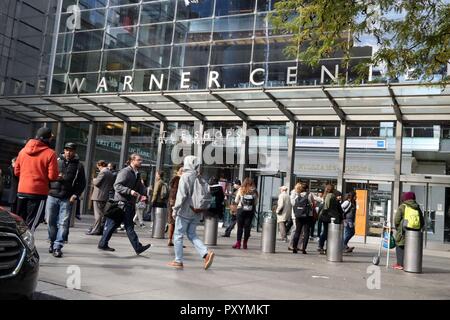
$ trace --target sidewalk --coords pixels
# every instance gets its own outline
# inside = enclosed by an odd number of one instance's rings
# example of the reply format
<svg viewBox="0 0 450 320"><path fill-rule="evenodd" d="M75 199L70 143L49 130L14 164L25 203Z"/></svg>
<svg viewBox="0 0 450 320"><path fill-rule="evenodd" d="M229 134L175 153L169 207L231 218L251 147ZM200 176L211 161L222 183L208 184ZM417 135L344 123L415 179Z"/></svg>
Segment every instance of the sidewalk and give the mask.
<svg viewBox="0 0 450 320"><path fill-rule="evenodd" d="M165 265L173 259L173 247L167 247L167 239L151 239L151 223L147 222L147 229L136 228L142 244L152 243L152 247L140 256L136 256L124 232L115 233L109 245L117 251L105 252L97 250L98 237L84 235L93 218L85 215L82 222L76 222L76 226L70 230L69 242L63 250L65 256L59 260L48 254L47 225L40 225L36 233L36 244L41 257L40 280L37 290L37 299L59 298L64 299L221 299L229 300L250 299L432 299L450 299L450 251L425 250L423 274L412 274L385 268L385 256L380 263L380 289L368 289L367 280L371 275L367 268L372 266L372 257L377 253L377 244L354 243L355 251L352 255L344 255L344 263L331 263L316 251L317 243L310 242L307 255L299 254L295 255L288 251L286 242L277 241L276 254L263 254L260 250L261 233L252 232L248 250L237 250L230 248L235 238L218 238L218 246L212 248L217 254L212 266L208 271L203 270L203 263L190 242L185 239L185 270L175 270ZM67 289L68 266L78 266L81 273L81 290ZM395 261L395 250L391 250L390 265ZM202 226L198 233L203 237ZM219 229L219 235L225 230Z"/></svg>

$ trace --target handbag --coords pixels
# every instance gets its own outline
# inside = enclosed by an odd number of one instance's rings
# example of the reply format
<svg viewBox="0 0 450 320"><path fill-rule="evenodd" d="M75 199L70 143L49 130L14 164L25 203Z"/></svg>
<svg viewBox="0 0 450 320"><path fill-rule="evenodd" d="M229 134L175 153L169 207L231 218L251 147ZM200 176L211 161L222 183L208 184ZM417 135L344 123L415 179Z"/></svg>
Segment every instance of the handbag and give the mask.
<svg viewBox="0 0 450 320"><path fill-rule="evenodd" d="M104 216L113 220L116 224L120 224L123 221L124 217L124 210L119 206L119 202L113 201L112 202L111 200L106 203Z"/></svg>
<svg viewBox="0 0 450 320"><path fill-rule="evenodd" d="M392 230L389 234L387 231L385 231L383 237L383 247L387 249L388 247L388 241L389 243L389 249L392 249L396 247L396 243L394 238ZM389 237L389 241L388 239Z"/></svg>
<svg viewBox="0 0 450 320"><path fill-rule="evenodd" d="M229 205L230 211L232 215L236 215L237 211L237 205L234 203L233 203Z"/></svg>

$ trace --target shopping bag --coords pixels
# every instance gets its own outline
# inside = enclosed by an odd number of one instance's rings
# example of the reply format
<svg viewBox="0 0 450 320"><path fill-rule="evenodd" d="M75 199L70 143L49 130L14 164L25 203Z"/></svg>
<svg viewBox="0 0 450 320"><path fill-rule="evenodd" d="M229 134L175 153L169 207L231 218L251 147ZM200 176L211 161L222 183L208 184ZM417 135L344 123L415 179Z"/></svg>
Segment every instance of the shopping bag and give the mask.
<svg viewBox="0 0 450 320"><path fill-rule="evenodd" d="M392 249L396 247L396 245L394 237L392 231L390 233L386 231L384 232L383 241L383 247L387 249L388 249L388 243L389 245L389 249Z"/></svg>

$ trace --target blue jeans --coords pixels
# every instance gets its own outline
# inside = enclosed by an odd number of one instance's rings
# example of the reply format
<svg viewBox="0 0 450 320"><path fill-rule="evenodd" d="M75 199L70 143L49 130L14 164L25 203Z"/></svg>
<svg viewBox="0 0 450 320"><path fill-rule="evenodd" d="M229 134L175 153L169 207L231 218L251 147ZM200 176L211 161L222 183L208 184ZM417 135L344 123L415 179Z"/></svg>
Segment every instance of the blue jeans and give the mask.
<svg viewBox="0 0 450 320"><path fill-rule="evenodd" d="M185 233L188 239L190 240L199 254L202 259L208 252L208 249L198 237L196 233L196 228L200 221L200 215L199 215L191 219L187 219L179 216L176 217L175 226L174 237L175 257L175 261L181 263L183 262L183 237Z"/></svg>
<svg viewBox="0 0 450 320"><path fill-rule="evenodd" d="M134 224L133 220L135 213L135 204L129 203L125 203L123 208L124 212L124 217L123 224L124 222L126 232L130 242L136 252L143 246L139 241L138 237L134 229ZM99 247L104 247L108 246L108 243L111 238L113 233L116 228L120 226L120 222L117 226L115 221L107 217L102 237L99 243Z"/></svg>
<svg viewBox="0 0 450 320"><path fill-rule="evenodd" d="M48 217L48 231L50 243L53 244L53 249L62 249L64 242L64 235L67 231L69 227L69 222L70 214L72 209L72 205L69 201L69 199L59 199L48 195L46 206L46 213Z"/></svg>
<svg viewBox="0 0 450 320"><path fill-rule="evenodd" d="M344 249L348 247L348 243L352 237L353 237L355 233L355 228L353 223L352 226L349 226L349 224L346 224L344 228L344 240L343 240L344 245Z"/></svg>
<svg viewBox="0 0 450 320"><path fill-rule="evenodd" d="M328 227L329 223L325 222L321 222L323 223L322 228L322 232L319 239L319 248L324 249L325 241L327 241L328 233Z"/></svg>

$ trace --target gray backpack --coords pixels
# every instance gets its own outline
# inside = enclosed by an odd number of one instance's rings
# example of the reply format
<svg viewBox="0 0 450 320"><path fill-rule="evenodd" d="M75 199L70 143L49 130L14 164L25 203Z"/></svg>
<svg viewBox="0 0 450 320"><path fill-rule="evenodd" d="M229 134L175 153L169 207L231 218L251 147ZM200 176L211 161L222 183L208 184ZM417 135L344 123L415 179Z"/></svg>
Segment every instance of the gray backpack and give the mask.
<svg viewBox="0 0 450 320"><path fill-rule="evenodd" d="M205 179L199 175L195 178L192 194L192 207L197 210L203 210L205 211L209 209L211 205L212 199L211 192L210 194L209 186Z"/></svg>

